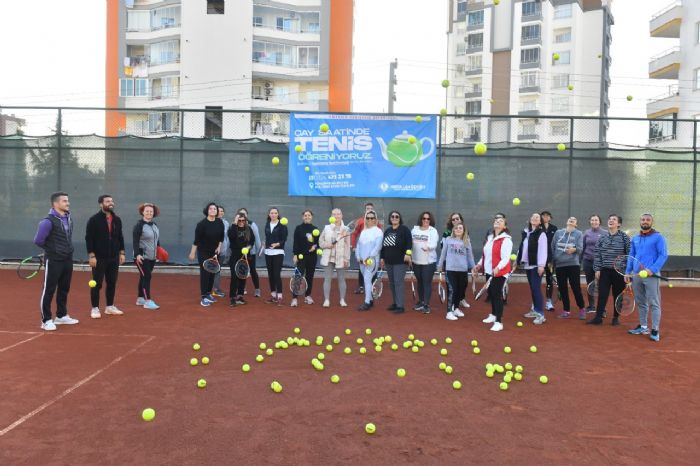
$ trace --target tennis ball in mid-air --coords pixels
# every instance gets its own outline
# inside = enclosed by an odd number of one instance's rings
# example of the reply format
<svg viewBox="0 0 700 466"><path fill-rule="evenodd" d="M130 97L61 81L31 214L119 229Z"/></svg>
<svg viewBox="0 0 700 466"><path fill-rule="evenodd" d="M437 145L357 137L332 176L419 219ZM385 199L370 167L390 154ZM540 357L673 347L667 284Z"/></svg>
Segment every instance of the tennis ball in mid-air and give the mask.
<svg viewBox="0 0 700 466"><path fill-rule="evenodd" d="M190 360L190 364L191 366L195 366L198 365L198 359L196 358L191 358Z"/></svg>
<svg viewBox="0 0 700 466"><path fill-rule="evenodd" d="M475 177L474 173L470 172L466 174L466 179L470 181L475 179Z"/></svg>
<svg viewBox="0 0 700 466"><path fill-rule="evenodd" d="M321 132L323 132L324 133L329 131L329 125L326 123L322 123L319 128Z"/></svg>
<svg viewBox="0 0 700 466"><path fill-rule="evenodd" d="M517 255L515 254L511 254L510 256L510 260L513 261L517 260Z"/></svg>
<svg viewBox="0 0 700 466"><path fill-rule="evenodd" d="M365 430L367 434L373 434L376 432L376 428L375 424L371 423L367 423L365 427Z"/></svg>
<svg viewBox="0 0 700 466"><path fill-rule="evenodd" d="M517 197L512 200L512 204L515 206L519 206L521 202L519 198L518 199Z"/></svg>
<svg viewBox="0 0 700 466"><path fill-rule="evenodd" d="M412 135L408 137L408 143L411 144L415 144L417 142L417 138L414 136Z"/></svg>
<svg viewBox="0 0 700 466"><path fill-rule="evenodd" d="M147 408L142 411L142 419L145 421L152 421L155 417L155 410L151 408Z"/></svg>
<svg viewBox="0 0 700 466"><path fill-rule="evenodd" d="M415 118L415 120L417 123L421 123L422 121L423 120L421 115L417 115Z"/></svg>
<svg viewBox="0 0 700 466"><path fill-rule="evenodd" d="M646 270L642 270L639 272L639 276L642 278L647 278L648 276L648 272Z"/></svg>
<svg viewBox="0 0 700 466"><path fill-rule="evenodd" d="M530 352L535 353L537 352L537 347L534 345L533 344L530 348Z"/></svg>
<svg viewBox="0 0 700 466"><path fill-rule="evenodd" d="M567 87L570 91L574 90L574 86L571 84L570 83Z"/></svg>
<svg viewBox="0 0 700 466"><path fill-rule="evenodd" d="M249 364L248 365L247 363L242 365L241 370L245 373L249 372L251 368Z"/></svg>
<svg viewBox="0 0 700 466"><path fill-rule="evenodd" d="M549 383L548 382L548 377L545 375L541 375L539 378L540 383L545 384Z"/></svg>
<svg viewBox="0 0 700 466"><path fill-rule="evenodd" d="M90 280L88 283L89 287L92 288L96 287L97 284L95 280Z"/></svg>
<svg viewBox="0 0 700 466"><path fill-rule="evenodd" d="M241 249L241 253L244 255L248 255L249 251L249 248L246 247Z"/></svg>
<svg viewBox="0 0 700 466"><path fill-rule="evenodd" d="M322 256L323 254L323 250L321 249L317 249L316 252L317 256Z"/></svg>
<svg viewBox="0 0 700 466"><path fill-rule="evenodd" d="M627 101L631 101L633 100L633 96L631 95L629 95L626 97Z"/></svg>
<svg viewBox="0 0 700 466"><path fill-rule="evenodd" d="M505 347L504 348L504 353L508 354L511 353L512 350L511 347L507 346Z"/></svg>
<svg viewBox="0 0 700 466"><path fill-rule="evenodd" d="M477 347L478 345L478 341L476 340L472 340L471 342L471 346L473 347Z"/></svg>
<svg viewBox="0 0 700 466"><path fill-rule="evenodd" d="M280 161L279 157L273 157L272 160L272 164L275 166L279 165Z"/></svg>
<svg viewBox="0 0 700 466"><path fill-rule="evenodd" d="M333 216L329 217L329 220L328 220L330 224L335 224L336 222L336 218Z"/></svg>
<svg viewBox="0 0 700 466"><path fill-rule="evenodd" d="M446 116L448 112L449 111L445 108L441 108L443 109L440 109L439 114L442 116Z"/></svg>
<svg viewBox="0 0 700 466"><path fill-rule="evenodd" d="M297 153L301 153L303 151L303 147L301 145L297 145L295 146L295 150Z"/></svg>
<svg viewBox="0 0 700 466"><path fill-rule="evenodd" d="M310 167L309 166L305 166L304 169L305 172L309 172L310 171Z"/></svg>
<svg viewBox="0 0 700 466"><path fill-rule="evenodd" d="M480 354L480 348L478 347L474 347L473 349L473 353L476 354Z"/></svg>
<svg viewBox="0 0 700 466"><path fill-rule="evenodd" d="M312 232L312 234L314 237L318 237L320 234L320 230L316 229L315 228Z"/></svg>
<svg viewBox="0 0 700 466"><path fill-rule="evenodd" d="M486 154L487 150L487 145L482 142L478 142L474 147L474 153L477 155L482 155Z"/></svg>
<svg viewBox="0 0 700 466"><path fill-rule="evenodd" d="M442 80L441 84L443 88L448 88L450 84L449 80L445 79L443 80Z"/></svg>
<svg viewBox="0 0 700 466"><path fill-rule="evenodd" d="M297 256L299 260L303 260L304 259L304 255L302 254L298 254L298 256Z"/></svg>
<svg viewBox="0 0 700 466"><path fill-rule="evenodd" d="M330 379L332 383L336 384L340 382L340 378L337 374L333 374Z"/></svg>
<svg viewBox="0 0 700 466"><path fill-rule="evenodd" d="M671 283L669 283L668 286L669 288L673 288L673 284Z"/></svg>
<svg viewBox="0 0 700 466"><path fill-rule="evenodd" d="M275 381L274 380L271 384L271 388L275 393L279 393L282 392L283 388L281 384L279 382Z"/></svg>
<svg viewBox="0 0 700 466"><path fill-rule="evenodd" d="M405 377L406 373L405 369L401 368L397 369L397 376L400 377Z"/></svg>
<svg viewBox="0 0 700 466"><path fill-rule="evenodd" d="M500 389L504 391L507 391L508 389L508 383L506 382L501 382L499 386Z"/></svg>
<svg viewBox="0 0 700 466"><path fill-rule="evenodd" d="M559 143L557 146L557 150L560 151L565 151L566 149L566 145L562 143Z"/></svg>
<svg viewBox="0 0 700 466"><path fill-rule="evenodd" d="M289 224L288 223L288 219L286 217L282 217L280 220L280 224L285 225Z"/></svg>
<svg viewBox="0 0 700 466"><path fill-rule="evenodd" d="M201 361L203 365L208 365L210 361L210 360L207 356L203 356L205 357L202 357Z"/></svg>
<svg viewBox="0 0 700 466"><path fill-rule="evenodd" d="M205 388L207 385L207 383L205 379L199 379L197 383L197 386L200 388Z"/></svg>
<svg viewBox="0 0 700 466"><path fill-rule="evenodd" d="M494 5L498 5L500 4L500 0L494 0Z"/></svg>
<svg viewBox="0 0 700 466"><path fill-rule="evenodd" d="M462 383L459 381L454 381L452 385L453 389L458 390L460 390L462 387Z"/></svg>
<svg viewBox="0 0 700 466"><path fill-rule="evenodd" d="M523 327L523 325L524 325L522 321L519 321L516 323L517 327Z"/></svg>
<svg viewBox="0 0 700 466"><path fill-rule="evenodd" d="M553 53L552 58L556 61L560 59L560 54L558 53Z"/></svg>

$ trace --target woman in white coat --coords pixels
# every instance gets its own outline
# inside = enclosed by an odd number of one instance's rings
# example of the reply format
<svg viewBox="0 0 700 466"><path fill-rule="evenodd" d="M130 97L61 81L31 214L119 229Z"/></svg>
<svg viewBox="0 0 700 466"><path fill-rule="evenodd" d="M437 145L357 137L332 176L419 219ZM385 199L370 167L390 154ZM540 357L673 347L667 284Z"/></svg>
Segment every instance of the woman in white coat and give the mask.
<svg viewBox="0 0 700 466"><path fill-rule="evenodd" d="M333 271L336 270L340 298L339 303L341 307L348 307L345 299L346 289L345 272L349 267L350 263L351 245L351 239L348 228L343 224L343 215L341 210L337 208L332 210L332 217L335 218L335 222L325 226L319 238L319 246L322 253L321 264L324 268L324 279L323 288L324 298L323 307L326 308L330 307L330 291Z"/></svg>

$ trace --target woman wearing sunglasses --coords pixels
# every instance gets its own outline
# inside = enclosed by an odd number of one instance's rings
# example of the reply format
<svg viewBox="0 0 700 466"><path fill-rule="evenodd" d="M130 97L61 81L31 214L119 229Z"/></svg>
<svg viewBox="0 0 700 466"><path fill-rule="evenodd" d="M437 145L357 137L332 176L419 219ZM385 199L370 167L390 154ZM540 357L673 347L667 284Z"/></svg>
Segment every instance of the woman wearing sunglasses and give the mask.
<svg viewBox="0 0 700 466"><path fill-rule="evenodd" d="M384 232L381 254L381 266L386 269L392 294L393 302L387 309L397 314L405 312L404 304L405 284L404 277L409 264L411 263L411 255L407 254L412 249L412 240L411 231L403 223L401 215L398 211L392 211L389 215L390 225Z"/></svg>

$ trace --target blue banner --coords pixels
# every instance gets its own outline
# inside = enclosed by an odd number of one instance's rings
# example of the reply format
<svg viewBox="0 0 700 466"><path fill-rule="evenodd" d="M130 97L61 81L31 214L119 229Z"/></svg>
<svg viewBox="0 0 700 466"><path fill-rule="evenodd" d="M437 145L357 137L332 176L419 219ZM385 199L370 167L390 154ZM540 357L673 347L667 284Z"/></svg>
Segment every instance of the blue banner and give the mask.
<svg viewBox="0 0 700 466"><path fill-rule="evenodd" d="M435 198L436 176L436 152L437 116L427 116L422 118L394 116L337 114L303 114L291 113L290 118L289 170L289 187L288 192L290 196L343 196L366 197Z"/></svg>

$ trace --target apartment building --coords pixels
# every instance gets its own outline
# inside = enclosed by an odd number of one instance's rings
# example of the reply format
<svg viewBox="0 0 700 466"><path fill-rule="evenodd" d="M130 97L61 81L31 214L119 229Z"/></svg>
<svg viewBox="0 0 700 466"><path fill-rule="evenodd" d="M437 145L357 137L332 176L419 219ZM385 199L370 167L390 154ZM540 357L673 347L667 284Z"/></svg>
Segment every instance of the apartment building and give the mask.
<svg viewBox="0 0 700 466"><path fill-rule="evenodd" d="M605 121L588 121L574 126L572 135L569 116L607 116L609 106L611 26L613 22L609 0L501 0L497 5L495 0L450 0L448 31L449 65L448 112L465 116L452 122L446 135L448 142L566 142L570 140L598 142L605 141L607 126ZM498 118L499 115L516 115L522 118ZM552 119L541 116L562 116ZM492 115L480 118L472 115Z"/></svg>
<svg viewBox="0 0 700 466"><path fill-rule="evenodd" d="M187 137L240 138L255 136L271 139L283 137L288 133L288 119L276 111L351 111L353 0L119 0L107 0L106 107L136 109L127 112L109 111L106 118L106 134L112 136L126 134L144 136L180 135ZM201 112L180 112L181 109L195 109ZM239 110L241 113L226 113L222 110Z"/></svg>

